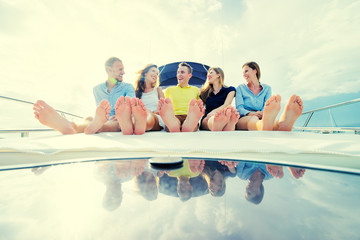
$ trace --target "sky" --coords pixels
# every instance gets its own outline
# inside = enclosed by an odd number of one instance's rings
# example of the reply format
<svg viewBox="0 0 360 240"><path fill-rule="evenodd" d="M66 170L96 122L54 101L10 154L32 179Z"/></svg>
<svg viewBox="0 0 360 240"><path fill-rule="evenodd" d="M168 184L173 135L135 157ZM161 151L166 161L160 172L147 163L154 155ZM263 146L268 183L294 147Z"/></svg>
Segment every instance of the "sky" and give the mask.
<svg viewBox="0 0 360 240"><path fill-rule="evenodd" d="M360 1L344 0L296 0L292 1L280 0L180 0L154 1L138 0L129 1L121 0L88 1L78 0L66 0L62 1L48 0L0 0L0 78L1 84L0 95L16 97L29 101L44 100L57 109L74 113L83 116L93 115L96 107L92 92L94 86L106 80L104 63L110 56L116 56L123 60L125 71L124 81L133 84L135 79L135 72L150 62L159 65L180 61L190 61L221 67L225 72L225 83L235 87L244 82L241 66L248 61L255 61L260 65L262 76L260 80L272 87L273 92L281 95L284 100L292 94L297 94L305 100L311 100L320 97L359 92L360 82L359 72L360 56Z"/></svg>

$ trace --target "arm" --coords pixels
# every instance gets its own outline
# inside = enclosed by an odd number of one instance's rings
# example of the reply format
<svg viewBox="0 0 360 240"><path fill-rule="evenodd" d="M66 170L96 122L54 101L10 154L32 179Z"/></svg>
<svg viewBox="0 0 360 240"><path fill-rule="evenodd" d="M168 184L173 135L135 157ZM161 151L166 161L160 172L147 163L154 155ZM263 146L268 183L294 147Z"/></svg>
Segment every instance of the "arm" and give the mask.
<svg viewBox="0 0 360 240"><path fill-rule="evenodd" d="M129 96L130 98L135 97L135 90L134 86L133 86L130 84L129 83L127 90L126 88L125 96Z"/></svg>
<svg viewBox="0 0 360 240"><path fill-rule="evenodd" d="M159 99L161 98L165 98L164 92L163 91L161 87L159 87L157 88Z"/></svg>
<svg viewBox="0 0 360 240"><path fill-rule="evenodd" d="M240 86L236 89L236 95L235 100L236 104L236 108L238 111L240 115L240 117L245 116L250 113L250 111L245 109L244 106L245 106L244 101L244 99L241 91Z"/></svg>
<svg viewBox="0 0 360 240"><path fill-rule="evenodd" d="M218 110L223 109L230 105L232 102L235 96L235 91L230 91L232 92L229 92L225 100L224 104L213 110L207 115L210 116L211 116L215 114Z"/></svg>
<svg viewBox="0 0 360 240"><path fill-rule="evenodd" d="M101 100L101 97L100 99L99 94L95 86L93 89L93 93L96 105L97 106L98 106Z"/></svg>
<svg viewBox="0 0 360 240"><path fill-rule="evenodd" d="M262 112L265 106L266 101L272 96L272 90L270 86L267 86L266 93L264 99L262 110Z"/></svg>

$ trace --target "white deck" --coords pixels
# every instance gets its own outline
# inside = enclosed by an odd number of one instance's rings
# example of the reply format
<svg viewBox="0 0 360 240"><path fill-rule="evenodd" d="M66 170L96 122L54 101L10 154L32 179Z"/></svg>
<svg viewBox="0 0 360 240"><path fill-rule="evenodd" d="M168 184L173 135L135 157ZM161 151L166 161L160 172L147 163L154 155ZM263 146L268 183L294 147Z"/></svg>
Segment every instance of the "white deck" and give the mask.
<svg viewBox="0 0 360 240"><path fill-rule="evenodd" d="M219 132L199 131L192 133L179 133L151 132L138 136L125 136L120 133L103 133L92 135L77 134L73 135L63 135L59 134L54 136L5 139L0 139L0 168L5 169L9 168L77 161L97 160L119 158L138 158L160 156L174 156L204 158L240 159L245 160L267 162L325 168L360 173L360 135L344 134L321 134L302 132L249 132L245 131Z"/></svg>

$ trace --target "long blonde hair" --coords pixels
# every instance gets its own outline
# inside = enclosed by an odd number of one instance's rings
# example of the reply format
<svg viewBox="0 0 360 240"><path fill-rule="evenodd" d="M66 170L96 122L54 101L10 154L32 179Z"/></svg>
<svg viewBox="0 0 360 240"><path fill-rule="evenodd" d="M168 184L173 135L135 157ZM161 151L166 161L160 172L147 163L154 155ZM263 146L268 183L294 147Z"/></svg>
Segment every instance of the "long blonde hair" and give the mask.
<svg viewBox="0 0 360 240"><path fill-rule="evenodd" d="M148 64L142 69L137 72L138 76L136 80L135 81L135 91L136 97L140 99L141 98L146 86L145 81L145 75L152 67L156 67L157 69L157 65L153 64ZM158 86L158 78L155 86Z"/></svg>
<svg viewBox="0 0 360 240"><path fill-rule="evenodd" d="M205 83L201 88L200 93L200 97L205 104L206 102L206 101L209 96L214 90L212 84L209 84L208 80L207 79ZM220 84L222 88L224 85L224 71L219 67L211 67L210 69L209 67L208 73L212 70L213 70L218 74L220 74Z"/></svg>

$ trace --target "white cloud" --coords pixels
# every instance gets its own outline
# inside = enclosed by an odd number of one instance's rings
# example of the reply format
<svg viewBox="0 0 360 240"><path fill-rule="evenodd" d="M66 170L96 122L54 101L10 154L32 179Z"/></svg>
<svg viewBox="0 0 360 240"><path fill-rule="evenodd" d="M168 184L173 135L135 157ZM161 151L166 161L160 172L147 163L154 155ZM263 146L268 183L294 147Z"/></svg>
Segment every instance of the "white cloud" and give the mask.
<svg viewBox="0 0 360 240"><path fill-rule="evenodd" d="M92 92L92 87L106 79L103 67L104 62L108 57L116 55L124 60L126 74L125 81L133 83L135 78L134 73L140 68L150 62L160 65L176 61L195 61L222 67L225 71L227 85L236 86L243 81L241 67L244 62L254 60L259 63L263 74L262 81L271 85L274 92L282 94L284 100L294 92L308 99L323 95L356 91L360 82L358 75L360 34L357 30L360 25L360 3L356 1L295 1L287 2L283 0L268 1L264 0L255 1L245 0L240 4L238 2L213 0L197 0L147 1L143 0L90 2L78 1L2 1L0 3L0 11L12 14L1 14L0 35L0 63L2 70L0 74L2 91L28 96L34 101L40 97L58 108L84 115L92 115L95 107Z"/></svg>

